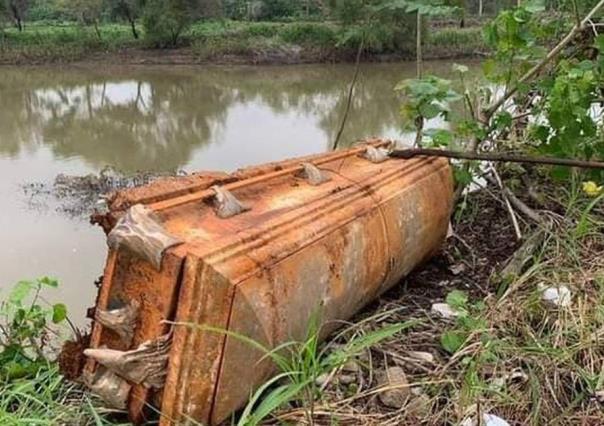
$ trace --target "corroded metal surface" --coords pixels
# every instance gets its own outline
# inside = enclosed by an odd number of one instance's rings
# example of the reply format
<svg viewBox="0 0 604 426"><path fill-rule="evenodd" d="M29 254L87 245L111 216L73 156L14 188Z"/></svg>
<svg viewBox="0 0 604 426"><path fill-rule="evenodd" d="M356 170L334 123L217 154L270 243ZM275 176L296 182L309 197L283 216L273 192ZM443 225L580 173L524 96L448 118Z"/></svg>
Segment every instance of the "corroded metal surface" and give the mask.
<svg viewBox="0 0 604 426"><path fill-rule="evenodd" d="M214 204L215 191L208 185L199 185L196 190L176 190L170 195L153 194L146 206L156 214L164 229L184 243L166 250L159 271L148 262L124 249L110 252L96 308L107 310L135 301L140 304L139 319L131 344L127 346L116 332L98 323L94 324L91 346L130 353L146 341L157 339L168 332L167 320L183 324L174 327L164 388L156 393L143 385L134 385L129 398L129 411L134 421L143 421L145 401L161 400L162 425L171 425L188 418L207 424L217 424L246 402L251 391L274 373L273 367L263 354L240 340L217 330L226 330L249 337L268 347L304 337L309 319L320 305L324 335L332 331L337 320L345 320L396 283L414 267L434 253L446 235L452 200L451 170L446 160L435 158L404 160L381 158L386 141L372 141L369 151L366 145L349 150L291 160L247 169L221 178L219 185L251 209L226 218L218 216ZM322 177L320 184L308 176L308 165L319 169ZM99 367L92 358L85 371L91 376ZM379 163L367 152L380 153Z"/></svg>

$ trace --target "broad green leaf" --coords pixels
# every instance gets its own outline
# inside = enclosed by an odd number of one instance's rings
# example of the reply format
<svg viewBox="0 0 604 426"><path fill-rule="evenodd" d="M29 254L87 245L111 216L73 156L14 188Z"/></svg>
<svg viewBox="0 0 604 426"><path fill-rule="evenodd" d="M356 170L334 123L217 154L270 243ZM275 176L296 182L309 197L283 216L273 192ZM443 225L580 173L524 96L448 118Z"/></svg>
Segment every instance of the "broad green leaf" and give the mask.
<svg viewBox="0 0 604 426"><path fill-rule="evenodd" d="M458 309L464 309L467 305L468 301L468 297L466 293L460 290L453 290L447 295L446 299L446 303L452 307Z"/></svg>
<svg viewBox="0 0 604 426"><path fill-rule="evenodd" d="M58 280L48 277L44 277L38 280L43 285L54 288L57 288L58 286Z"/></svg>
<svg viewBox="0 0 604 426"><path fill-rule="evenodd" d="M16 305L21 305L24 300L28 296L34 285L31 281L27 281L23 280L18 282L13 288L10 294L8 299L9 303Z"/></svg>
<svg viewBox="0 0 604 426"><path fill-rule="evenodd" d="M463 345L468 336L467 333L459 331L446 331L441 337L441 344L444 349L451 354L456 353Z"/></svg>
<svg viewBox="0 0 604 426"><path fill-rule="evenodd" d="M58 304L53 305L52 312L52 322L56 324L57 324L65 320L67 316L67 308L65 304L61 303L56 303Z"/></svg>
<svg viewBox="0 0 604 426"><path fill-rule="evenodd" d="M456 182L460 184L465 186L470 184L473 181L472 176L470 172L462 168L455 168L454 171L454 175Z"/></svg>

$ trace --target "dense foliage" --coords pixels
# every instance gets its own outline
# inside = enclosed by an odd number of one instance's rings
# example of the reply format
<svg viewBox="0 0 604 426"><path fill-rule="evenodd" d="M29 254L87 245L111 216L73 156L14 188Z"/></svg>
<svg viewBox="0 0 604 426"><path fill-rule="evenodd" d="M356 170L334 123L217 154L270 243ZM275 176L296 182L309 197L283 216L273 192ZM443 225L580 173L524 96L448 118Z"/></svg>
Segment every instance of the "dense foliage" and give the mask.
<svg viewBox="0 0 604 426"><path fill-rule="evenodd" d="M442 102L455 98L450 92L445 100L443 90L450 84L431 76L403 82L400 87L405 99L406 122L417 130L417 141L457 149L494 151L510 151L517 150L556 157L590 159L604 159L604 132L602 128L602 85L604 81L604 35L599 35L594 27L579 27L578 9L569 4L568 16L576 15L576 19L558 20L545 13L542 4L528 2L521 6L502 12L484 28L484 38L493 53L483 64L483 74L476 85L464 80L467 68L455 65L453 70L460 74L466 111L463 117L451 117ZM423 123L437 115L454 122L453 131L427 132ZM572 30L576 37L556 51L559 55L549 53L557 41ZM553 168L553 176L567 177L570 170L566 168Z"/></svg>
<svg viewBox="0 0 604 426"><path fill-rule="evenodd" d="M13 25L21 31L30 23L42 21L49 22L73 22L94 27L98 38L103 38L99 28L99 23L124 22L129 25L134 39L139 38L140 32L136 23L143 23L144 33L151 43L158 46L173 45L179 42L192 23L201 19L223 19L253 21L306 21L337 22L356 30L349 33L344 43L358 44L360 33L364 33L368 47L379 50L383 48L398 48L413 38L414 22L404 10L394 7L400 1L386 0L164 0L0 0L0 28L4 25ZM456 6L458 11L466 10L470 13L477 13L477 6L470 1L458 0L445 0L443 4ZM502 2L492 12L507 5ZM461 20L466 15L463 11Z"/></svg>

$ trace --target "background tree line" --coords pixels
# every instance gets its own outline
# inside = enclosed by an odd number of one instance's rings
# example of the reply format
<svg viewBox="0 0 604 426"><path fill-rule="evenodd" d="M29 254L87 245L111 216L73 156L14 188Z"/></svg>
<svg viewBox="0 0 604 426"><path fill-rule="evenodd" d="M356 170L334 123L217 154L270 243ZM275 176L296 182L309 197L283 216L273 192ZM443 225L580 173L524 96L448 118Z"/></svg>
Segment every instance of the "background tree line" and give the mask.
<svg viewBox="0 0 604 426"><path fill-rule="evenodd" d="M156 46L174 45L193 22L204 19L226 19L246 21L336 21L350 24L366 21L368 8L397 2L395 0L0 0L0 19L4 25L13 25L21 32L24 28L26 22L43 21L77 22L81 24L94 27L100 39L99 24L110 22L125 22L130 26L133 38L139 39L141 33L136 24L142 24L145 37ZM457 7L456 16L463 26L464 18L469 15L496 14L499 10L515 6L520 0L442 0L442 4ZM409 27L408 20L398 14L390 18L390 29ZM556 8L571 0L548 0L550 8ZM587 4L594 0L577 0ZM439 0L425 0L426 3L434 3Z"/></svg>

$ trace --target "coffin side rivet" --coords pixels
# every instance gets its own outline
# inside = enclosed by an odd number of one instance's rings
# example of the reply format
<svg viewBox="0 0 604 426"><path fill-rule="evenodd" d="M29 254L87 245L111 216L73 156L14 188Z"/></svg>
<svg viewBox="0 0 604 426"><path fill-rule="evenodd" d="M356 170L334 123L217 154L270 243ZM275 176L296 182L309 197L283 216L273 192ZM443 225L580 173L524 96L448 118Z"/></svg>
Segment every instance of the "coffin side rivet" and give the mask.
<svg viewBox="0 0 604 426"><path fill-rule="evenodd" d="M157 270L161 270L161 263L164 252L169 248L183 243L183 241L169 234L162 225L157 215L148 208L141 204L137 204L129 209L125 215L120 219L112 231L109 233L107 243L111 249L117 250L121 247L126 247L142 258L150 262Z"/></svg>
<svg viewBox="0 0 604 426"><path fill-rule="evenodd" d="M309 162L305 162L300 165L304 168L301 173L302 177L311 185L316 186L331 180L331 179L324 171L320 170L317 166Z"/></svg>
<svg viewBox="0 0 604 426"><path fill-rule="evenodd" d="M389 152L387 149L380 147L377 148L369 145L366 149L362 156L373 163L380 163L387 160L389 157Z"/></svg>
<svg viewBox="0 0 604 426"><path fill-rule="evenodd" d="M94 319L103 326L112 330L120 336L123 342L129 345L132 341L138 317L140 305L138 301L132 300L129 304L119 309L105 310L98 308L95 311Z"/></svg>
<svg viewBox="0 0 604 426"><path fill-rule="evenodd" d="M251 208L238 200L231 192L224 188L217 186L213 186L212 189L215 193L214 201L216 209L216 213L221 219L229 218L249 210Z"/></svg>

